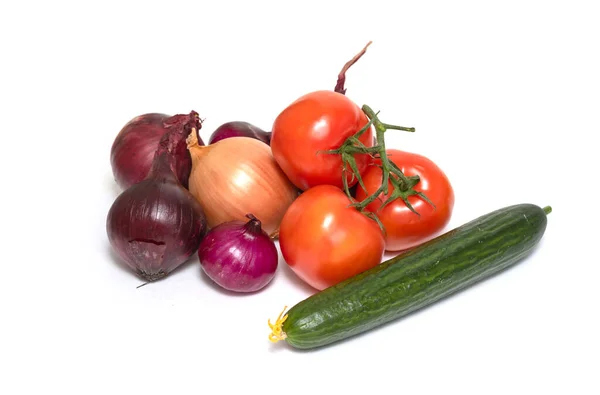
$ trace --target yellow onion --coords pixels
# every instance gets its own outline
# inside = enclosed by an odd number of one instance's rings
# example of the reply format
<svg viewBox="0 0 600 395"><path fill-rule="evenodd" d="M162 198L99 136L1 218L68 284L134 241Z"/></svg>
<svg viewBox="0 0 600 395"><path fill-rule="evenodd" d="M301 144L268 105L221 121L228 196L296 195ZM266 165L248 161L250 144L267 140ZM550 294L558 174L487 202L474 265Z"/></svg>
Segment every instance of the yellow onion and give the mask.
<svg viewBox="0 0 600 395"><path fill-rule="evenodd" d="M270 147L262 141L248 137L235 137L224 139L208 146L198 145L197 130L192 130L187 141L188 147L192 160L192 167L189 179L189 190L202 206L207 220L208 226L212 228L222 223L235 220L242 221L247 220L246 214L251 213L261 221L264 230L272 237L277 235L281 221L287 209L298 195L298 191L278 165L272 155Z"/></svg>

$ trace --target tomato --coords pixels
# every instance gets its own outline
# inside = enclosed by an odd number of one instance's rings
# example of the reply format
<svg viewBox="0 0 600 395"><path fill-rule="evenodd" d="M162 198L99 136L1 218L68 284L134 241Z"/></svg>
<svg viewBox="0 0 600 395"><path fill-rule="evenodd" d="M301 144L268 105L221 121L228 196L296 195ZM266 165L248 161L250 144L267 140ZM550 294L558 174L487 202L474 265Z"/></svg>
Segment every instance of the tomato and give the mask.
<svg viewBox="0 0 600 395"><path fill-rule="evenodd" d="M436 236L448 223L452 214L455 198L452 186L447 176L434 162L424 156L394 149L386 150L388 158L398 166L407 177L417 175L421 178L413 189L422 193L434 204L435 208L419 196L413 195L408 197L408 200L420 216L410 211L410 210L402 199L396 199L378 212L382 204L392 192L392 187L390 182L387 196L381 193L380 197L367 206L367 210L376 214L383 224L386 231L386 250L391 251L405 250L416 246ZM372 194L380 187L382 179L382 172L380 168L372 165L363 176L367 194L358 186L356 193L356 199L360 201ZM375 163L382 163L378 158Z"/></svg>
<svg viewBox="0 0 600 395"><path fill-rule="evenodd" d="M343 163L340 155L324 152L339 148L347 139L355 134L367 124L369 120L362 110L352 101L343 94L332 91L316 91L300 97L281 112L274 121L270 143L274 158L287 176L299 189L304 190L317 185L327 184L342 187ZM354 154L360 175L366 170L371 159L368 155ZM373 127L370 127L359 139L366 147L373 146ZM354 185L357 180L350 170L344 174L350 186Z"/></svg>
<svg viewBox="0 0 600 395"><path fill-rule="evenodd" d="M329 185L321 185L309 189L300 195L288 209L281 222L279 240L282 256L291 269L303 280L314 288L321 290L340 282L377 265L381 262L385 248L385 243L382 231L376 222L349 205L350 201L346 194L339 188Z"/></svg>

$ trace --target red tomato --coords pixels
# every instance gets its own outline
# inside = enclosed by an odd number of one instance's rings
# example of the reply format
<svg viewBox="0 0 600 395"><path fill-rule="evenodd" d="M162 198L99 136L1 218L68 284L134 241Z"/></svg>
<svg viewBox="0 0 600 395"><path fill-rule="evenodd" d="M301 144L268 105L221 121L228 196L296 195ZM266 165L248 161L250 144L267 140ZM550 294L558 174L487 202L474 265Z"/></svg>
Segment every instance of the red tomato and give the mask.
<svg viewBox="0 0 600 395"><path fill-rule="evenodd" d="M424 194L434 204L435 208L417 195L409 196L408 200L420 216L410 211L402 199L397 199L386 206L379 212L377 211L392 191L392 186L390 182L388 195L382 195L368 206L367 210L376 213L386 229L386 250L393 251L405 250L416 246L432 238L445 228L451 217L454 205L455 198L453 189L449 180L443 171L431 160L423 156L416 154L393 149L386 150L388 158L398 166L406 176L418 175L421 179L414 189ZM368 195L372 194L380 187L382 179L382 172L380 168L372 165L363 176ZM367 195L359 186L356 193L356 199L361 202ZM381 164L379 159L375 162Z"/></svg>
<svg viewBox="0 0 600 395"><path fill-rule="evenodd" d="M350 201L344 192L338 188L330 185L321 185L309 189L298 197L288 209L281 222L279 239L282 255L286 262L299 277L314 288L321 290L340 282L377 265L382 261L385 245L383 234L377 223L354 208L349 207Z"/></svg>
<svg viewBox="0 0 600 395"><path fill-rule="evenodd" d="M300 97L278 115L273 125L270 145L275 159L284 172L301 191L317 185L326 184L342 187L343 166L341 156L324 152L330 150L339 148L349 137L354 135L368 123L368 118L360 108L343 94L332 91L316 91ZM365 171L371 161L368 155L354 154L358 169L361 174ZM359 139L366 147L373 146L373 130L371 126ZM356 179L349 170L345 175L350 187L356 183Z"/></svg>

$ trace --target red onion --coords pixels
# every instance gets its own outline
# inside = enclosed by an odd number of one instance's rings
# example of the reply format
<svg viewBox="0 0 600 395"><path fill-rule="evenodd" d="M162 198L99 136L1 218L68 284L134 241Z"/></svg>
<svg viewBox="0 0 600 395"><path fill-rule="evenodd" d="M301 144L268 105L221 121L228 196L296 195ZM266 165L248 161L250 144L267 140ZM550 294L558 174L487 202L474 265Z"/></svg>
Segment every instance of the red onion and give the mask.
<svg viewBox="0 0 600 395"><path fill-rule="evenodd" d="M245 223L237 220L223 223L211 229L201 243L198 251L201 267L208 277L224 289L236 292L253 292L262 289L274 278L278 263L278 253L274 242L262 228L259 220L251 214L247 214L249 221Z"/></svg>
<svg viewBox="0 0 600 395"><path fill-rule="evenodd" d="M148 282L157 280L167 275L182 264L197 251L199 245L207 230L206 218L199 202L179 182L173 170L173 163L178 159L173 153L179 151L182 145L186 148L185 138L193 129L189 123L177 123L165 134L158 145L151 169L146 179L128 188L119 195L109 210L106 225L108 237L112 247L121 259L139 276Z"/></svg>
<svg viewBox="0 0 600 395"><path fill-rule="evenodd" d="M209 139L209 144L213 144L221 140L232 137L250 137L261 141L269 145L271 137L271 132L267 132L247 122L241 121L232 121L221 125L213 132Z"/></svg>
<svg viewBox="0 0 600 395"><path fill-rule="evenodd" d="M145 179L149 172L160 140L168 131L170 127L182 122L192 122L199 130L200 122L196 113L192 111L189 115L176 115L171 117L167 115L158 113L150 113L133 118L123 127L116 137L111 148L111 165L114 179L123 190ZM172 165L180 183L187 189L189 176L191 169L191 159L188 152L179 148L173 153L177 160Z"/></svg>

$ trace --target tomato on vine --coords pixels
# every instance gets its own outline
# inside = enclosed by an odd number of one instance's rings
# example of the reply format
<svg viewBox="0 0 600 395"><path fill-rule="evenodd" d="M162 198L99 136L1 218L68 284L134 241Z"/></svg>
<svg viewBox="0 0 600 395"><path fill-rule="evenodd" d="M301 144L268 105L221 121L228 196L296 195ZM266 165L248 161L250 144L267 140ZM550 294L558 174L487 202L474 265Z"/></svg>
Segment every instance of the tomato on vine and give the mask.
<svg viewBox="0 0 600 395"><path fill-rule="evenodd" d="M370 122L359 106L343 94L332 91L322 90L309 93L299 98L282 111L276 118L272 128L271 147L275 159L288 178L302 191L314 186L326 184L343 188L343 177L351 187L358 181L351 170L352 166L360 175L365 172L371 160L370 156L352 150L338 153L333 153ZM373 128L369 125L368 129L357 138L367 148L373 145ZM347 160L347 167L343 164Z"/></svg>
<svg viewBox="0 0 600 395"><path fill-rule="evenodd" d="M375 200L366 206L366 210L376 214L386 231L386 251L398 251L412 248L434 237L442 231L450 220L455 202L454 190L447 176L439 166L427 157L417 154L394 149L387 149L387 158L399 168L406 176L410 180L417 176L419 181L413 187L416 194L409 194L406 198L414 211L400 198L389 201L387 205L383 205L392 195L394 191L392 181L397 183L397 179L388 180L388 194L380 193ZM356 200L362 201L377 191L382 184L381 159L377 159L362 177L365 189L358 187L356 191ZM428 200L423 198L420 194L424 194Z"/></svg>
<svg viewBox="0 0 600 395"><path fill-rule="evenodd" d="M373 130L366 116L359 106L345 96L346 90L344 86L347 72L365 53L371 42L368 42L366 46L343 66L338 76L337 82L333 91L323 90L315 91L302 96L289 105L278 115L273 124L270 143L274 158L287 176L299 189L306 190L311 187L324 184L347 188L352 187L357 181L356 174L363 174L371 160L370 155L362 153L354 146L369 147L374 146Z"/></svg>

